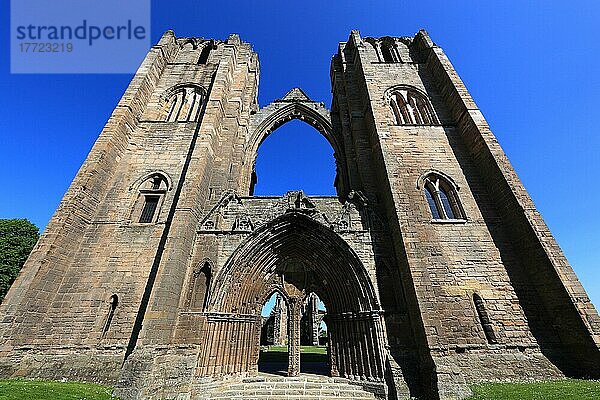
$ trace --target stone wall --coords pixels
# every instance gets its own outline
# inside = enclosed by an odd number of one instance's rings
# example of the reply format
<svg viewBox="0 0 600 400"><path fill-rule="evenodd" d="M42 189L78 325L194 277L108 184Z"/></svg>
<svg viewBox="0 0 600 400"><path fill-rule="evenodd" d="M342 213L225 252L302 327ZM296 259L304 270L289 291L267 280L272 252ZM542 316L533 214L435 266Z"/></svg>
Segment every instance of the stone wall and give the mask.
<svg viewBox="0 0 600 400"><path fill-rule="evenodd" d="M463 383L480 380L558 377L564 373L575 376L597 376L598 348L593 338L597 332L597 314L542 221L477 109L442 51L421 31L416 37L395 40L401 58L392 62L383 61L378 52L383 40L361 37L353 31L348 42L342 45L333 65L334 102L340 108L331 112L341 117L340 124L368 139L364 152L383 190L366 190L367 196L378 199L390 220L399 267L408 297L409 310L414 321L415 337L419 339L421 365L434 369L436 375L430 384L444 397L462 391ZM424 175L432 171L448 176L454 183L465 218L443 221L433 220L421 182ZM387 93L397 85L409 86L426 95L439 121L429 124L397 125ZM498 343L488 343L473 301L474 293L482 298ZM560 339L563 328L575 332L572 338ZM396 333L388 328L391 343ZM559 314L562 322L554 322Z"/></svg>
<svg viewBox="0 0 600 400"><path fill-rule="evenodd" d="M255 374L260 334L260 310L267 296L277 290L296 304L313 291L325 302L329 317L331 374L388 390L392 397L460 398L469 394L467 384L479 380L600 376L600 323L598 315L469 94L441 49L422 31L412 38L362 38L355 30L339 48L330 65L333 96L331 111L296 88L262 109L257 102L259 71L258 55L235 34L224 41L177 37L169 30L149 52L0 308L0 375L78 379L117 384L120 397L133 399L185 396L207 380ZM279 197L252 197L256 151L266 136L290 119L299 119L318 129L331 144L336 162L336 197L308 197L298 190ZM157 209L147 223L140 217L149 196L158 198ZM450 194L447 206L441 203L440 181ZM436 203L425 193L437 181ZM289 323L300 323L297 312ZM199 56L210 48L207 61Z"/></svg>

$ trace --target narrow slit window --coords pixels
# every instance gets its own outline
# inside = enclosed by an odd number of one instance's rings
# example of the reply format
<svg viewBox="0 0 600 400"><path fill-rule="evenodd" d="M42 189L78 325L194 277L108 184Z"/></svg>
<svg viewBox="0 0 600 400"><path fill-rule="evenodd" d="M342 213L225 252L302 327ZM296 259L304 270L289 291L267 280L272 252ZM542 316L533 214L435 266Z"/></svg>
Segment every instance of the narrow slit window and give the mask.
<svg viewBox="0 0 600 400"><path fill-rule="evenodd" d="M473 301L481 324L486 338L489 344L494 344L498 343L491 321L485 307L483 300L476 292L473 296Z"/></svg>
<svg viewBox="0 0 600 400"><path fill-rule="evenodd" d="M400 111L397 103L395 99L392 97L391 101L391 105L397 125L401 125L404 119Z"/></svg>
<svg viewBox="0 0 600 400"><path fill-rule="evenodd" d="M432 191L430 187L426 187L425 189L425 193L431 212L434 219L440 219L440 215L438 210L437 205L434 199L434 194L432 194Z"/></svg>
<svg viewBox="0 0 600 400"><path fill-rule="evenodd" d="M118 305L118 296L115 294L113 294L110 299L109 304L109 310L103 329L103 336L107 333L110 328L114 315L115 312Z"/></svg>
<svg viewBox="0 0 600 400"><path fill-rule="evenodd" d="M447 194L443 188L440 188L439 193L439 195L443 209L445 214L448 219L456 219L456 217Z"/></svg>
<svg viewBox="0 0 600 400"><path fill-rule="evenodd" d="M139 222L142 223L149 223L153 222L154 216L159 202L160 196L151 195L147 195L145 198L144 205L141 214Z"/></svg>

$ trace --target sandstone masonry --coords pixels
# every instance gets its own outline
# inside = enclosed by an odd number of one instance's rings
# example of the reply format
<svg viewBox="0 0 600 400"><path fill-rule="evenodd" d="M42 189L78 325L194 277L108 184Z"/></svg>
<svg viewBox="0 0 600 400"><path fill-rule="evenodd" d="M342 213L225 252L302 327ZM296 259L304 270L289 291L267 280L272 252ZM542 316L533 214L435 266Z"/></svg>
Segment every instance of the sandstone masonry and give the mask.
<svg viewBox="0 0 600 400"><path fill-rule="evenodd" d="M362 38L356 30L340 45L330 64L333 99L330 110L297 88L265 107L258 106L259 61L251 46L233 34L225 41L177 37L169 30L147 55L0 308L0 376L80 379L115 384L120 398L201 398L204 387L235 378L257 376L262 304L274 293L279 293L287 308L290 377L300 374L301 311L307 296L314 292L327 306L329 374L373 393L377 398L461 399L469 394L468 383L484 380L571 377L600 378L600 318L445 53L422 30L413 37ZM310 197L298 190L281 197L254 197L256 153L266 135L292 119L300 119L320 131L335 150L337 197Z"/></svg>

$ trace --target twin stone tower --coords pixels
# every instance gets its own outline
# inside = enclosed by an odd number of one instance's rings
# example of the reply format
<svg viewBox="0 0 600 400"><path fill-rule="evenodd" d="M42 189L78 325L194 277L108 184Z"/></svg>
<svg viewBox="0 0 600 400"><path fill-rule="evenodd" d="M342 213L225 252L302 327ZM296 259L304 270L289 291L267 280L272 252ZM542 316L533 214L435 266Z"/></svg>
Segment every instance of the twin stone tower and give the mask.
<svg viewBox="0 0 600 400"><path fill-rule="evenodd" d="M564 376L600 378L600 321L597 313L483 117L446 55L422 30L413 37L362 38L356 30L339 47L331 62L332 102L330 110L297 87L264 108L258 105L259 56L235 34L224 41L177 37L169 30L149 51L0 308L0 375L91 380L115 385L121 398L198 398L204 383L257 374L262 305L276 292L287 304L289 347L288 376L300 374L300 310L307 296L314 292L327 307L328 374L362 385L381 398L463 398L469 394L468 384L479 380L544 379ZM258 146L274 129L296 118L316 128L332 146L336 163L335 196L307 196L300 190L279 197L253 196Z"/></svg>

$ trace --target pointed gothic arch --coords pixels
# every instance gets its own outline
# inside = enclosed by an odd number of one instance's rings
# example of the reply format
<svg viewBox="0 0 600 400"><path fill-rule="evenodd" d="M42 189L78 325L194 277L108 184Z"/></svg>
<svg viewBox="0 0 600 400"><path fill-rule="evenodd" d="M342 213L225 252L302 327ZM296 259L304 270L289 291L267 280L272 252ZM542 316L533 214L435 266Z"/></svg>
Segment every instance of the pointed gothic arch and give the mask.
<svg viewBox="0 0 600 400"><path fill-rule="evenodd" d="M262 278L268 274L276 274L281 263L295 260L314 265L310 272L319 276L326 286L314 290L325 303L331 313L374 311L380 309L379 301L366 269L356 254L338 234L301 212L291 211L258 228L238 247L215 278L213 293L208 305L209 311L255 314L257 305L256 298L265 300L274 290L269 281ZM307 291L319 284L315 280L303 282ZM342 291L337 285L341 282L346 286ZM233 287L240 287L240 290L231 291Z"/></svg>
<svg viewBox="0 0 600 400"><path fill-rule="evenodd" d="M337 171L333 148L327 139L310 124L300 119L292 119L276 129L266 137L259 146L254 164L254 171L250 185L250 195L261 196L280 196L292 190L300 189L314 196L331 196L337 194L335 190Z"/></svg>
<svg viewBox="0 0 600 400"><path fill-rule="evenodd" d="M215 278L212 295L206 311L233 324L254 319L254 335L236 338L237 345L249 349L244 364L239 366L240 371L256 371L260 330L260 313L263 303L274 291L278 291L288 298L291 320L299 310L305 295L312 292L318 295L328 310L327 322L331 333L331 374L356 379L383 380L385 356L384 336L379 301L367 271L357 255L339 235L300 211L291 211L264 225L248 236L234 252ZM232 329L229 324L216 323L208 325L207 340L218 336L222 329ZM236 348L221 348L223 363L232 363L231 357L237 357ZM208 343L198 365L214 356L213 352L219 348ZM290 353L290 370L293 369L293 349ZM248 330L247 326L233 331ZM298 333L300 320L298 316Z"/></svg>
<svg viewBox="0 0 600 400"><path fill-rule="evenodd" d="M195 83L180 83L170 88L161 95L160 102L160 118L165 122L196 122L199 118L203 103L205 101L207 92L205 88Z"/></svg>
<svg viewBox="0 0 600 400"><path fill-rule="evenodd" d="M252 117L244 160L245 170L245 181L250 193L252 192L252 182L258 150L261 144L271 133L284 124L294 119L300 120L314 127L318 132L324 136L334 150L334 157L336 165L336 173L335 184L338 195L346 194L349 190L349 184L343 138L332 127L330 112L323 103L311 100L300 88L293 88L285 96L262 108Z"/></svg>

